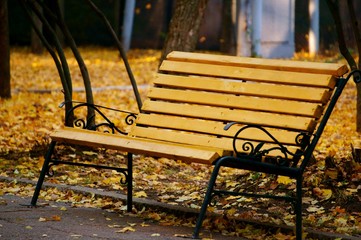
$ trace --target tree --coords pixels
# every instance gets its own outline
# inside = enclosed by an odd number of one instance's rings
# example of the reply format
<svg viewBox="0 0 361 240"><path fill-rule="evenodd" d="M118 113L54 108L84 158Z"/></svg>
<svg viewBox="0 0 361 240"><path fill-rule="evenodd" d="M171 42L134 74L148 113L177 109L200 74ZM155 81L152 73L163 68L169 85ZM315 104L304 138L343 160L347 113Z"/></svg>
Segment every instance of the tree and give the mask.
<svg viewBox="0 0 361 240"><path fill-rule="evenodd" d="M349 65L351 70L361 69L361 31L358 25L358 20L357 20L354 6L352 0L347 0L347 10L351 20L353 33L356 40L356 46L358 50L358 64L354 59L349 50L346 44L345 37L343 29L341 17L339 9L339 4L338 0L327 0L327 3L332 15L335 22L338 39L339 47L341 53L347 61ZM361 84L357 84L356 87L357 87L356 120L356 131L361 133ZM360 79L361 76L357 73L353 76Z"/></svg>
<svg viewBox="0 0 361 240"><path fill-rule="evenodd" d="M7 0L0 0L0 97L3 98L11 98L10 75L10 55L9 38L8 19L8 15Z"/></svg>
<svg viewBox="0 0 361 240"><path fill-rule="evenodd" d="M0 0L0 97L3 98L11 98L10 75L10 53L9 38L8 19L8 15L7 0Z"/></svg>
<svg viewBox="0 0 361 240"><path fill-rule="evenodd" d="M167 37L164 44L160 61L161 63L168 53L174 50L185 51L194 51L198 40L198 36L201 23L208 0L198 0L194 1L184 0L177 0L175 5L175 9L171 20Z"/></svg>
<svg viewBox="0 0 361 240"><path fill-rule="evenodd" d="M40 38L38 36L33 27L31 30L31 49L32 53L36 54L40 54L43 53L44 48ZM34 23L42 32L42 22L37 18L35 14L33 14L32 18L33 18ZM38 10L41 12L42 12L42 9L39 8Z"/></svg>
<svg viewBox="0 0 361 240"><path fill-rule="evenodd" d="M231 55L235 55L236 53L236 37L235 33L236 3L235 1L223 1L222 12L222 28L220 46L220 51Z"/></svg>

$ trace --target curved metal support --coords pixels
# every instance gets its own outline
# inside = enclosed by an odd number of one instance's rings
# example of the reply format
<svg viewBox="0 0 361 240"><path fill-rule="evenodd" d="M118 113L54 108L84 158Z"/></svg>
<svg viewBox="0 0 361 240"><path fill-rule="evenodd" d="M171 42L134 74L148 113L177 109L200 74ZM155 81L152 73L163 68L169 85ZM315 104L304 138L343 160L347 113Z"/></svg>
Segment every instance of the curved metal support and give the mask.
<svg viewBox="0 0 361 240"><path fill-rule="evenodd" d="M94 122L95 115L88 117L89 118L85 120L83 119L77 119L73 122L75 127L80 128L92 130L96 130L100 128L101 127L105 127L109 129L109 130L110 131L106 130L103 132L119 133L125 135L127 135L127 133L116 126L115 125L100 109L105 109L118 112L128 114L125 118L125 123L128 125L132 125L137 116L136 114L128 111L120 110L99 105L91 104L83 102L73 101L71 102L79 104L75 106L70 109L66 114L66 120L69 120L68 119L75 110L82 107L89 107L94 109L96 113L98 113L102 118L105 122L104 122L97 124L91 125L87 124L90 123ZM59 107L63 107L65 105L65 101L59 105Z"/></svg>
<svg viewBox="0 0 361 240"><path fill-rule="evenodd" d="M279 151L282 155L274 157L272 162L276 164L281 166L285 166L289 165L293 161L298 161L304 153L303 149L304 149L308 146L310 142L310 137L308 133L302 132L296 136L295 141L296 145L301 147L302 150L298 151L295 153L290 152L285 146L281 143L267 130L264 127L256 125L247 125L242 127L238 130L233 138L233 149L235 153L238 157L247 155L256 159L262 160L262 156L263 157L274 151ZM265 143L261 142L256 145L249 141L245 141L242 145L242 151L237 150L237 142L240 140L239 135L244 131L251 128L258 129L266 134L270 139L273 143L277 145L268 149L262 149ZM227 124L224 128L225 131L229 130L232 126L240 123L236 122L232 122ZM292 166L297 165L297 163L293 163Z"/></svg>
<svg viewBox="0 0 361 240"><path fill-rule="evenodd" d="M347 82L350 78L352 75L354 78L354 82L357 84L361 82L361 70L359 69L358 69L351 71L347 76L347 77L345 78Z"/></svg>

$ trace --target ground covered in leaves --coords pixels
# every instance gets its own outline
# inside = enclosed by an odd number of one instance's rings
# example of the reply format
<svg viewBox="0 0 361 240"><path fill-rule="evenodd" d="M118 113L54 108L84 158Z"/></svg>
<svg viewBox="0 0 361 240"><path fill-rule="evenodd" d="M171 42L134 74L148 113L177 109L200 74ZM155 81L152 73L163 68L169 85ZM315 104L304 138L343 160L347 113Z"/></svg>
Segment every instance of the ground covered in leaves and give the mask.
<svg viewBox="0 0 361 240"><path fill-rule="evenodd" d="M0 176L5 176L37 180L48 142L50 132L63 126L64 109L57 107L63 100L60 81L53 62L48 54L34 55L24 48L13 48L11 52L12 100L0 100ZM350 234L356 236L361 236L361 162L352 155L351 144L361 138L355 131L355 116L356 94L355 84L350 82L342 95L318 145L314 160L305 173L304 186L304 226L322 231ZM134 196L140 198L148 198L174 205L180 205L196 209L200 207L211 171L211 167L197 164L186 164L173 160L136 156L134 164ZM280 225L294 226L294 222L291 208L288 204L275 203L271 200L236 197L228 197L220 200L209 209L223 217L206 218L204 227L228 235L241 236L253 239L293 239L289 234L245 224L236 223L237 218ZM115 108L137 111L136 104L125 69L116 50L86 47L80 49L88 68L92 81L95 103ZM119 184L123 176L116 171L78 168L70 166L55 166L55 177L47 178L48 182L81 185L113 191L127 192L125 186ZM220 174L220 182L229 189L250 190L269 192L294 192L296 184L292 180L275 176L266 176L238 170L227 169ZM151 50L132 50L127 54L143 98L147 92L146 88L157 70L160 52ZM118 152L80 148L68 146L59 148L58 153L65 160L83 159L82 161L120 166L125 164L124 155ZM67 201L91 207L102 207L123 211L124 205L108 199L99 199L70 192L62 192L56 189L50 189L41 193L41 198L51 200ZM143 216L165 224L194 226L195 219L146 209L134 210ZM75 91L73 99L81 101L85 99L81 75L71 54L67 51ZM33 187L19 184L0 182L0 195L7 194L32 195ZM339 61L335 58L322 58L321 61ZM120 118L109 113L111 117Z"/></svg>

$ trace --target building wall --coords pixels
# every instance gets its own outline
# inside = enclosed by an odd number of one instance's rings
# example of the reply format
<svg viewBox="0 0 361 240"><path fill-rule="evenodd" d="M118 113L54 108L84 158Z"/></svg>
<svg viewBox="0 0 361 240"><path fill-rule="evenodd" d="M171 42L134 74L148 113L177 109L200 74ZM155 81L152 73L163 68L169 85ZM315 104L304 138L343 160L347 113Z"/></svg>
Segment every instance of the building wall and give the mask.
<svg viewBox="0 0 361 240"><path fill-rule="evenodd" d="M309 21L307 0L263 0L264 10L262 34L265 38L262 44L264 57L275 56L283 51L290 52L294 46L278 40L282 37L289 34L288 42L292 41L293 34L296 47L296 51L308 51L308 45L307 38ZM161 48L165 39L175 0L143 0L135 2L137 3L131 48ZM69 27L78 45L91 45L114 46L114 42L97 16L92 12L84 1L64 0L65 17ZM201 29L199 42L197 48L204 50L219 50L222 30L222 12L223 2L229 0L209 0ZM9 19L10 41L12 45L30 45L30 31L31 27L20 4L16 1L8 1L9 9ZM324 52L329 49L337 49L336 34L334 23L324 0L320 0L320 49ZM123 16L122 3L119 10L114 8L116 1L125 2L121 0L93 0L106 14L110 22L119 28L117 32L121 33L122 20ZM240 41L246 52L241 55L250 54L249 37L251 19L249 15L244 27L245 40ZM342 1L340 8L346 29L351 29L345 13L347 9ZM294 30L282 20L289 17L296 19ZM352 37L352 31L347 31L346 40L348 44L355 45ZM355 8L360 9L361 1L354 0ZM236 1L250 4L253 0L238 0ZM274 17L281 14L284 18ZM293 4L295 10L291 10ZM357 15L360 21L361 15Z"/></svg>
<svg viewBox="0 0 361 240"><path fill-rule="evenodd" d="M254 55L267 58L289 58L293 56L295 51L295 41L294 37L295 21L295 0L269 0L257 1L241 0L238 8L240 24L238 35L241 40L238 50L238 55L245 56L250 56ZM257 3L261 4L261 14L258 14L253 5ZM261 34L256 34L260 39L260 41L254 37L255 35L253 31L256 31L259 30ZM259 26L257 26L257 18L261 18L259 22Z"/></svg>

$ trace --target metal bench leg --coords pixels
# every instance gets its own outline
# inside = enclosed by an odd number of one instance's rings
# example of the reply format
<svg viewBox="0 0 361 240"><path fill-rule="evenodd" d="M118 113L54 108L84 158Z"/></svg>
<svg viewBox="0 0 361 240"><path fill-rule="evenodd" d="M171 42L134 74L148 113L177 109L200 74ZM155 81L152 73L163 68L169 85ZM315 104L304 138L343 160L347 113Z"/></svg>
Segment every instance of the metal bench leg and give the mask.
<svg viewBox="0 0 361 240"><path fill-rule="evenodd" d="M37 201L42 185L46 175L48 171L50 161L55 147L56 143L55 141L52 141L46 154L45 158L40 175L32 198L31 202L31 206L36 206Z"/></svg>
<svg viewBox="0 0 361 240"><path fill-rule="evenodd" d="M302 176L301 176L297 178L296 184L296 201L295 205L296 223L296 240L302 240Z"/></svg>
<svg viewBox="0 0 361 240"><path fill-rule="evenodd" d="M199 233L202 226L203 221L206 214L206 212L208 205L210 202L212 198L212 194L217 177L221 166L220 164L216 164L214 168L209 182L207 191L198 217L194 231L192 238L198 239L199 237Z"/></svg>
<svg viewBox="0 0 361 240"><path fill-rule="evenodd" d="M133 162L133 157L132 153L128 153L127 156L127 165L128 169L127 186L127 211L130 212L132 211L132 196L133 188L132 184L133 180L133 174L132 170Z"/></svg>

